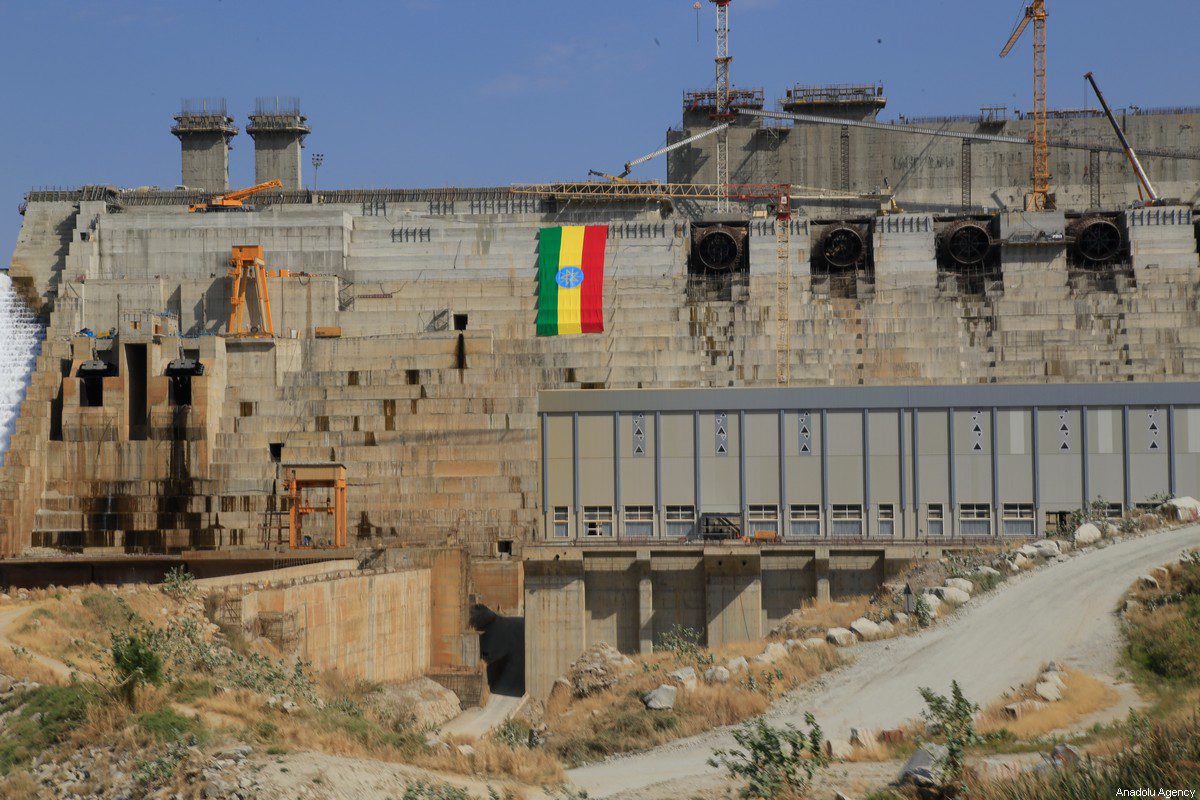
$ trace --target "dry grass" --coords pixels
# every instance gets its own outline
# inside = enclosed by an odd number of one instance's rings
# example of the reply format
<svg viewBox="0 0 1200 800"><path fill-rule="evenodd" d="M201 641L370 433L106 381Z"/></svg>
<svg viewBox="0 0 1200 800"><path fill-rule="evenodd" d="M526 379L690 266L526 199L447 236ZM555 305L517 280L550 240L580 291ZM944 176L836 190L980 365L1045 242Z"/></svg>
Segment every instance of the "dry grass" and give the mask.
<svg viewBox="0 0 1200 800"><path fill-rule="evenodd" d="M1094 713L1113 706L1120 698L1114 689L1095 678L1080 671L1068 669L1064 674L1065 689L1060 702L1046 703L1042 709L1027 712L1017 719L1010 718L1004 711L1004 705L1028 699L1037 699L1031 685L1024 687L1019 691L990 705L982 712L978 724L980 732L985 733L1006 729L1018 738L1029 739L1068 728Z"/></svg>
<svg viewBox="0 0 1200 800"><path fill-rule="evenodd" d="M49 792L43 790L27 772L19 771L0 779L0 800L38 800L51 796Z"/></svg>
<svg viewBox="0 0 1200 800"><path fill-rule="evenodd" d="M811 629L817 636L816 631L823 633L826 629L836 627L847 627L855 620L866 615L870 611L879 609L873 607L869 597L859 596L840 601L819 602L814 599L807 600L801 607L790 614L779 627L790 631L799 632Z"/></svg>
<svg viewBox="0 0 1200 800"><path fill-rule="evenodd" d="M764 713L775 698L834 667L840 660L834 649L823 646L812 650L794 651L775 665L751 664L750 671L734 674L729 683L709 685L701 681L691 690L680 689L672 711L646 711L640 696L668 681L667 673L686 665L670 652L634 658L635 666L625 673L616 686L586 698L552 703L545 717L551 731L550 747L568 764L579 764L623 752L644 749L718 727L727 726ZM761 642L722 647L715 656L715 664L724 664L729 658L757 654L763 647Z"/></svg>
<svg viewBox="0 0 1200 800"><path fill-rule="evenodd" d="M470 754L463 754L455 747L419 757L415 762L421 766L442 771L493 778L510 778L529 785L552 786L561 784L566 778L560 763L544 749L514 748L492 740L484 739L471 744L474 752Z"/></svg>
<svg viewBox="0 0 1200 800"><path fill-rule="evenodd" d="M153 587L115 590L90 585L70 589L38 590L31 593L30 610L10 631L9 636L17 644L62 662L82 673L93 676L103 676L109 662L109 634L112 629L126 626L129 613L160 626L182 613L182 604Z"/></svg>
<svg viewBox="0 0 1200 800"><path fill-rule="evenodd" d="M53 670L25 655L20 655L7 646L0 645L0 673L18 679L27 678L42 684L57 684L61 682Z"/></svg>

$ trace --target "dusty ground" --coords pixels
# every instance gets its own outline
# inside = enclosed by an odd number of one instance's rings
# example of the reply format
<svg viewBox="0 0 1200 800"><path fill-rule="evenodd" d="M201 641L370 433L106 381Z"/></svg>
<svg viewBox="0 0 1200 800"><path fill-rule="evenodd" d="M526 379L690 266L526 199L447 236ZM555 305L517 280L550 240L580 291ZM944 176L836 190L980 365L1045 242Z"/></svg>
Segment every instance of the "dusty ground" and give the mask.
<svg viewBox="0 0 1200 800"><path fill-rule="evenodd" d="M409 784L420 781L449 784L469 790L478 797L487 798L489 786L503 797L507 786L501 781L488 782L385 762L334 756L313 751L275 756L256 757L246 768L253 771L258 782L256 800L395 800L401 797ZM534 800L546 796L535 790L525 789L514 796Z"/></svg>
<svg viewBox="0 0 1200 800"><path fill-rule="evenodd" d="M1152 568L1175 559L1183 549L1200 545L1200 527L1192 527L1131 539L1015 578L998 591L976 599L953 617L918 635L861 645L853 649L856 663L780 703L770 716L774 723L802 724L805 710L813 712L829 737L846 738L851 727L887 728L918 716L923 704L916 689L924 685L945 693L953 679L959 681L968 697L985 702L1026 681L1045 661L1054 659L1095 675L1114 676L1121 640L1114 609L1130 584ZM713 749L734 744L727 731L717 731L649 751L570 771L570 780L593 797L650 797L647 788L670 780L677 794L680 782L714 773L706 762Z"/></svg>

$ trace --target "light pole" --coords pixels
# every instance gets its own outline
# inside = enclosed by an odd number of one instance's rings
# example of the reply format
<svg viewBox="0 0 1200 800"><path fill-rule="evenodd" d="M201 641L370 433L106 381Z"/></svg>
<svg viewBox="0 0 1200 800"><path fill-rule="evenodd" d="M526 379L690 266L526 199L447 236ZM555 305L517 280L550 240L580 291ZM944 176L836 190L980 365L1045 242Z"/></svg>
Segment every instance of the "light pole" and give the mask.
<svg viewBox="0 0 1200 800"><path fill-rule="evenodd" d="M317 185L317 175L319 168L323 165L325 157L323 153L313 153L311 157L311 162L314 170L313 181L313 190L316 191Z"/></svg>

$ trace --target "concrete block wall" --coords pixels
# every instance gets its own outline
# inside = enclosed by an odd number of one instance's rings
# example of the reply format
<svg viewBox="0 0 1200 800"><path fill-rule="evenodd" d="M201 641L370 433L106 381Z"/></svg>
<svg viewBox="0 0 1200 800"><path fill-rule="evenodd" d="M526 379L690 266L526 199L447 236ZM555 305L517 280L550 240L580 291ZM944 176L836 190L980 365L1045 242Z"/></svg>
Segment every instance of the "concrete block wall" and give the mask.
<svg viewBox="0 0 1200 800"><path fill-rule="evenodd" d="M235 596L221 599L236 611L238 621L246 631L264 635L287 653L312 664L315 669L334 672L347 679L399 683L424 675L431 667L431 570L422 568L392 571L364 572L304 578L281 585L234 590Z"/></svg>

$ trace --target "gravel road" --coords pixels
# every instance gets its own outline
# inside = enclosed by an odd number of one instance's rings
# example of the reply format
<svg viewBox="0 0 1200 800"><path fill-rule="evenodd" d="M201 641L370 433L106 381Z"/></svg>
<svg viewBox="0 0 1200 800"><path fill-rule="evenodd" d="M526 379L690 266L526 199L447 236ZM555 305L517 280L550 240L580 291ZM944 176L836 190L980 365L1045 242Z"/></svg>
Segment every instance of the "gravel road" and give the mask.
<svg viewBox="0 0 1200 800"><path fill-rule="evenodd" d="M917 716L922 707L918 686L946 692L952 680L958 680L966 695L980 704L992 701L1007 689L1030 680L1043 662L1053 660L1096 673L1113 674L1121 644L1115 608L1130 584L1152 568L1175 560L1184 548L1200 546L1200 525L1130 539L1011 579L998 590L973 600L953 616L921 634L861 645L850 650L856 662L816 684L782 700L771 713L772 722L802 724L805 711L811 711L830 738L847 738L850 727L888 728ZM731 746L733 740L725 729L571 771L569 780L598 799L657 785L713 772L705 763L714 748Z"/></svg>

